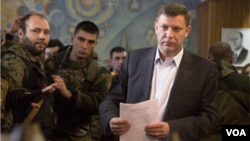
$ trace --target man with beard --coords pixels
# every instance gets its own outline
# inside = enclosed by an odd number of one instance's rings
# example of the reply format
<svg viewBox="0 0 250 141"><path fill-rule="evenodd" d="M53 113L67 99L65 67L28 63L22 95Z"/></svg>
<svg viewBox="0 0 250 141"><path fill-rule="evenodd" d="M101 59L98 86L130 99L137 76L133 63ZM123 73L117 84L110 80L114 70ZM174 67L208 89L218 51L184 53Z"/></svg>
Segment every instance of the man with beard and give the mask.
<svg viewBox="0 0 250 141"><path fill-rule="evenodd" d="M46 138L49 139L49 136L51 133L54 121L52 122L54 114L53 99L53 95L52 93L55 89L55 84L49 85L51 79L48 78L44 72L44 68L45 58L43 54L42 54L49 41L49 34L50 30L48 22L44 16L40 14L36 13L31 13L22 18L19 30L18 31L18 35L23 44L16 43L7 50L2 53L2 58L1 65L2 75L4 74L8 75L14 79L8 80L9 85L8 92L6 100L6 108L12 109L14 120L14 126L19 126L20 124L23 128L25 126L30 122L37 122L39 123ZM39 111L36 109L39 108ZM37 111L39 112L32 112Z"/></svg>

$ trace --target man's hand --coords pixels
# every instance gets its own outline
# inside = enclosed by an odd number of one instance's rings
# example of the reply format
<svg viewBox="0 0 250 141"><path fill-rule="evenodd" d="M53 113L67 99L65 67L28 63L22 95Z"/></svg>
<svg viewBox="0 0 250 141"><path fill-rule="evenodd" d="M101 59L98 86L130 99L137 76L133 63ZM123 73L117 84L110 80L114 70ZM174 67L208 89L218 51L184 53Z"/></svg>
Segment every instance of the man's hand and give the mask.
<svg viewBox="0 0 250 141"><path fill-rule="evenodd" d="M128 132L128 131L131 127L131 125L127 120L123 120L117 117L113 118L112 118L109 123L110 128L113 134L116 135L122 135Z"/></svg>
<svg viewBox="0 0 250 141"><path fill-rule="evenodd" d="M31 102L31 107L36 108L40 108L39 104L33 102L32 104Z"/></svg>
<svg viewBox="0 0 250 141"><path fill-rule="evenodd" d="M46 93L47 92L52 93L54 90L55 92L56 84L55 83L51 84L52 85L45 87L47 88L42 89L42 93Z"/></svg>
<svg viewBox="0 0 250 141"><path fill-rule="evenodd" d="M6 38L2 38L1 36L1 46L3 46L5 44L6 40Z"/></svg>
<svg viewBox="0 0 250 141"><path fill-rule="evenodd" d="M13 34L17 32L20 26L22 17L21 16L17 18L16 18L12 24L10 29L9 29L8 33L13 35Z"/></svg>
<svg viewBox="0 0 250 141"><path fill-rule="evenodd" d="M52 77L53 77L56 84L55 88L57 88L60 92L62 96L68 99L70 99L72 96L71 92L67 89L64 81L62 78L56 75L52 75Z"/></svg>
<svg viewBox="0 0 250 141"><path fill-rule="evenodd" d="M46 93L47 92L51 93L56 90L55 89L56 84L54 83L52 84L51 85L46 87L47 88L42 89L42 93ZM32 102L31 105L31 107L36 108L40 108L39 104Z"/></svg>
<svg viewBox="0 0 250 141"><path fill-rule="evenodd" d="M157 123L146 126L145 129L146 133L150 136L156 138L162 138L166 137L169 133L170 130L169 127L168 123L164 122L159 122L161 123Z"/></svg>

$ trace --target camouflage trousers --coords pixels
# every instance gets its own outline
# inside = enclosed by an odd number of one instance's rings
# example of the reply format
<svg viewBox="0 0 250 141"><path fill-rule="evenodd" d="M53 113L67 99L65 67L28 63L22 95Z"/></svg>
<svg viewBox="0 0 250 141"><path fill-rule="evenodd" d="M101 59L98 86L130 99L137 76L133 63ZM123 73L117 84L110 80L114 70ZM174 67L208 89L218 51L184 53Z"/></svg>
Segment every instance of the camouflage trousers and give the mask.
<svg viewBox="0 0 250 141"><path fill-rule="evenodd" d="M13 118L12 111L10 110L5 110L1 112L1 133L8 134L10 133L12 125L13 125Z"/></svg>

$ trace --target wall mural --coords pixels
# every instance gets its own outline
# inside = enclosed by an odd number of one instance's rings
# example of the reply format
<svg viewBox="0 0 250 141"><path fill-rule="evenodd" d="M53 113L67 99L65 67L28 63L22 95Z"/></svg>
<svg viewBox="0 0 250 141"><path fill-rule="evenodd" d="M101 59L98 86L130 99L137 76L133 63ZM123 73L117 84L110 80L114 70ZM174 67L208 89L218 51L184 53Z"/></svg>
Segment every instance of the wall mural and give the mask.
<svg viewBox="0 0 250 141"><path fill-rule="evenodd" d="M94 22L100 28L100 34L97 45L95 49L99 56L99 62L108 68L109 51L116 46L122 46L129 51L135 49L156 46L157 42L153 27L157 10L163 5L173 2L181 3L187 7L191 14L191 26L193 27L191 33L185 41L184 46L193 53L197 53L198 45L198 4L202 1L198 0L5 0L1 2L1 26L6 29L10 28L13 21L19 16L23 16L30 11L33 11L44 14L48 20L51 29L50 36L51 39L58 39L65 45L70 44L70 38L74 31L76 25L80 22L86 20Z"/></svg>

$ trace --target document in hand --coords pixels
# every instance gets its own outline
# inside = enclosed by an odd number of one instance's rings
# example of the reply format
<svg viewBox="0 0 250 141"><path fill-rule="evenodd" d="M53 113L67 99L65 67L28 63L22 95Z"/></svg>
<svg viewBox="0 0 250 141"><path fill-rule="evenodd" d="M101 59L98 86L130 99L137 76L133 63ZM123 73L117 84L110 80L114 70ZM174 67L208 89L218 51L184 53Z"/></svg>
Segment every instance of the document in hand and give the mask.
<svg viewBox="0 0 250 141"><path fill-rule="evenodd" d="M142 102L135 104L130 104L120 103L120 118L128 120L128 121L131 125L131 127L128 132L123 135L120 136L120 141L151 141L158 140L147 135L145 131L145 127L148 125L153 124L158 122L158 99L152 99L154 100L150 100L143 102Z"/></svg>

